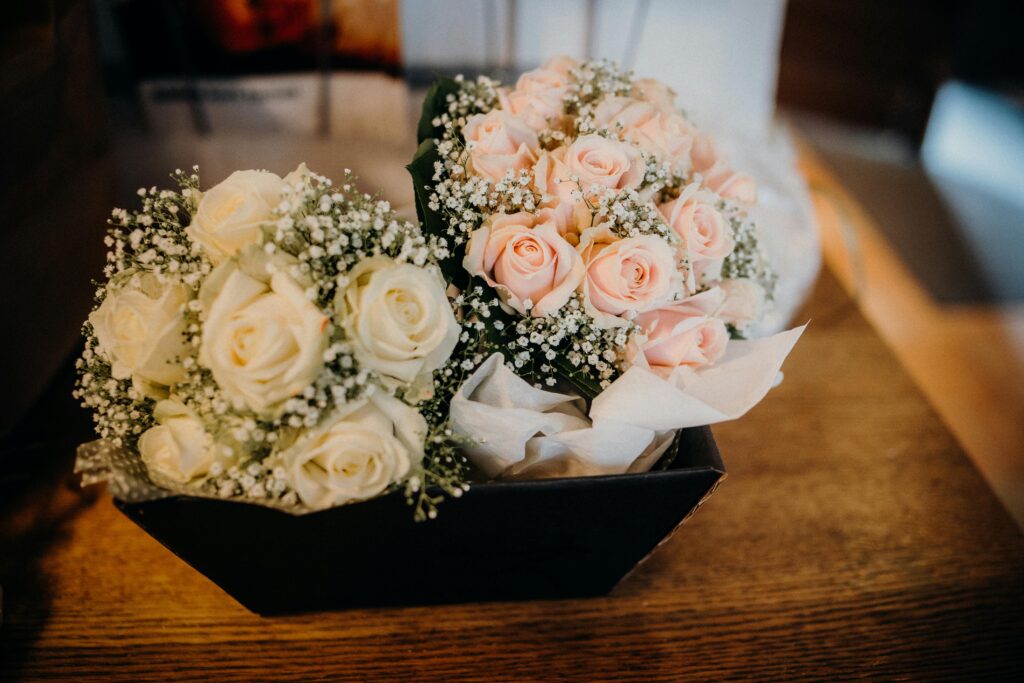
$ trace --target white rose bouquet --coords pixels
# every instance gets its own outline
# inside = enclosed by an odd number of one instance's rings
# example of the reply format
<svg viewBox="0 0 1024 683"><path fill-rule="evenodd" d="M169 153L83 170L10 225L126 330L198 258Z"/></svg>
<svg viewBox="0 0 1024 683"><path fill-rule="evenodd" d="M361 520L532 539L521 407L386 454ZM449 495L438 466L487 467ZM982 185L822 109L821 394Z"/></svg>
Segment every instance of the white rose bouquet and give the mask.
<svg viewBox="0 0 1024 683"><path fill-rule="evenodd" d="M410 166L421 224L427 234L446 241L448 252L440 261L446 279L460 292L456 301L476 325L466 328L473 341L460 347L461 367L475 368L474 376L454 395L452 411L455 428L478 443L467 450L476 465L497 476L614 473L650 467L664 449L673 430L738 417L766 394L800 330L756 341L747 340L772 298L775 276L758 243L758 232L748 212L757 195L752 177L734 170L676 105L673 91L653 80L636 79L607 61L581 63L561 56L522 76L512 89L489 79L442 79L428 92L419 126L420 146Z"/></svg>
<svg viewBox="0 0 1024 683"><path fill-rule="evenodd" d="M434 516L440 491L459 496L464 489L463 462L448 426L448 396L435 392L434 374L448 367L462 330L454 315L437 262L448 255L442 240L424 237L415 225L398 219L387 204L355 191L349 171L340 187L301 166L284 178L265 171L237 171L215 187L201 192L197 173L176 172L177 191L141 189L141 211L114 210L107 242L110 250L95 308L84 327L85 341L76 396L91 409L101 441L83 447L79 468L121 487L114 492L127 499L174 493L245 500L300 513L365 499L403 489L418 518Z"/></svg>

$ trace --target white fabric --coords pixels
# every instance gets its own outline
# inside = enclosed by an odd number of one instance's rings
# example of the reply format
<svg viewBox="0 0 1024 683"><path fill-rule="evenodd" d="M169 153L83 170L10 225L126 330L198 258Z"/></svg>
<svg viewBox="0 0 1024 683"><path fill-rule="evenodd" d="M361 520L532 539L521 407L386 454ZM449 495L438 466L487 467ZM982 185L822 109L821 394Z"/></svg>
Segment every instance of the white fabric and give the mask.
<svg viewBox="0 0 1024 683"><path fill-rule="evenodd" d="M583 401L575 396L537 389L505 366L502 354L493 354L468 378L451 402L451 418L456 432L477 442L465 450L470 460L488 476L520 479L624 473L649 470L669 445L676 430L737 419L759 402L775 383L783 361L804 330L804 326L758 340L730 342L725 356L714 366L697 371L680 366L666 379L639 365L630 368L592 402L589 418L582 412Z"/></svg>

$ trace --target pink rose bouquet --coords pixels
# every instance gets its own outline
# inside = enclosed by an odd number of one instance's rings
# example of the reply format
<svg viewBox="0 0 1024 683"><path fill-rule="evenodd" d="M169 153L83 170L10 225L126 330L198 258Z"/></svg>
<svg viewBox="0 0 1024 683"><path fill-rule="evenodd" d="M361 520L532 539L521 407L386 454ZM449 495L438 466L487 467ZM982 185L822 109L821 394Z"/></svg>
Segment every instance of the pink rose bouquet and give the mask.
<svg viewBox="0 0 1024 683"><path fill-rule="evenodd" d="M414 179L418 213L426 233L446 243L450 255L440 263L466 327L455 353L466 373L493 372L495 353L522 385L497 388L479 377L452 376L453 413L473 415L465 406L485 402L491 410L525 409L525 387L544 392L565 391L583 398L589 411L574 428L597 427L598 415L621 398L626 374L649 373L683 395L718 372L717 396L699 402L710 410L668 425L679 428L737 416L763 397L796 336L758 345L750 340L772 298L775 276L758 243L758 232L749 212L758 197L753 178L732 168L708 137L675 105L675 93L654 79L636 79L607 62L581 62L559 56L520 77L512 88L485 77L441 79L428 94L419 126L420 147L409 169ZM501 462L529 460L540 436L527 434L523 443L500 455ZM466 437L483 441L505 438L461 417ZM593 455L571 446L565 457L578 463ZM460 382L490 388L470 395L458 389ZM625 471L631 460L612 469L584 467L588 471ZM666 430L651 428L651 444ZM501 471L491 462L478 462L484 469ZM530 470L521 462L505 472ZM748 357L744 367L735 364L740 355ZM711 404L725 396L728 406ZM501 424L501 413L487 413Z"/></svg>

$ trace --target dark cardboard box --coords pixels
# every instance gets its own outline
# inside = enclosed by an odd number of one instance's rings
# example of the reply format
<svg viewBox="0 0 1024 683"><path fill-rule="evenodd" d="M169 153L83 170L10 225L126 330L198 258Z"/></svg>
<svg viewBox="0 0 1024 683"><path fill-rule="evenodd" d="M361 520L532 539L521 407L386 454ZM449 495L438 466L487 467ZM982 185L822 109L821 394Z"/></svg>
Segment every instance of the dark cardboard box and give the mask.
<svg viewBox="0 0 1024 683"><path fill-rule="evenodd" d="M400 493L300 516L258 506L186 496L133 504L114 501L119 509L149 534L252 611L263 615L369 606L584 597L605 594L687 518L710 493L726 472L709 427L682 430L662 461L670 464L647 473L523 482L497 482L474 485L462 498L444 501L435 520L417 523Z"/></svg>

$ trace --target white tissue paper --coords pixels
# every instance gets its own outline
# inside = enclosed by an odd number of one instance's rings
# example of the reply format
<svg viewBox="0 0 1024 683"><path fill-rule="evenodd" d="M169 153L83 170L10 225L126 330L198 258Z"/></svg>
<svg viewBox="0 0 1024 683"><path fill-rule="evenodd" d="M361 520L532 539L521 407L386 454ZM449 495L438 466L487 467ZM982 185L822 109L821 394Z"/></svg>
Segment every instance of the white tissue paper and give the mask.
<svg viewBox="0 0 1024 683"><path fill-rule="evenodd" d="M776 382L781 365L807 325L761 339L729 341L725 355L713 366L696 370L679 366L666 378L638 365L631 367L592 401L589 417L585 412L585 402L579 397L542 390L523 380L504 364L502 353L492 354L466 381L451 401L451 418L455 432L476 442L466 449L467 456L484 474L492 478L529 479L641 472L650 469L672 442L676 430L737 419L759 402Z"/></svg>

